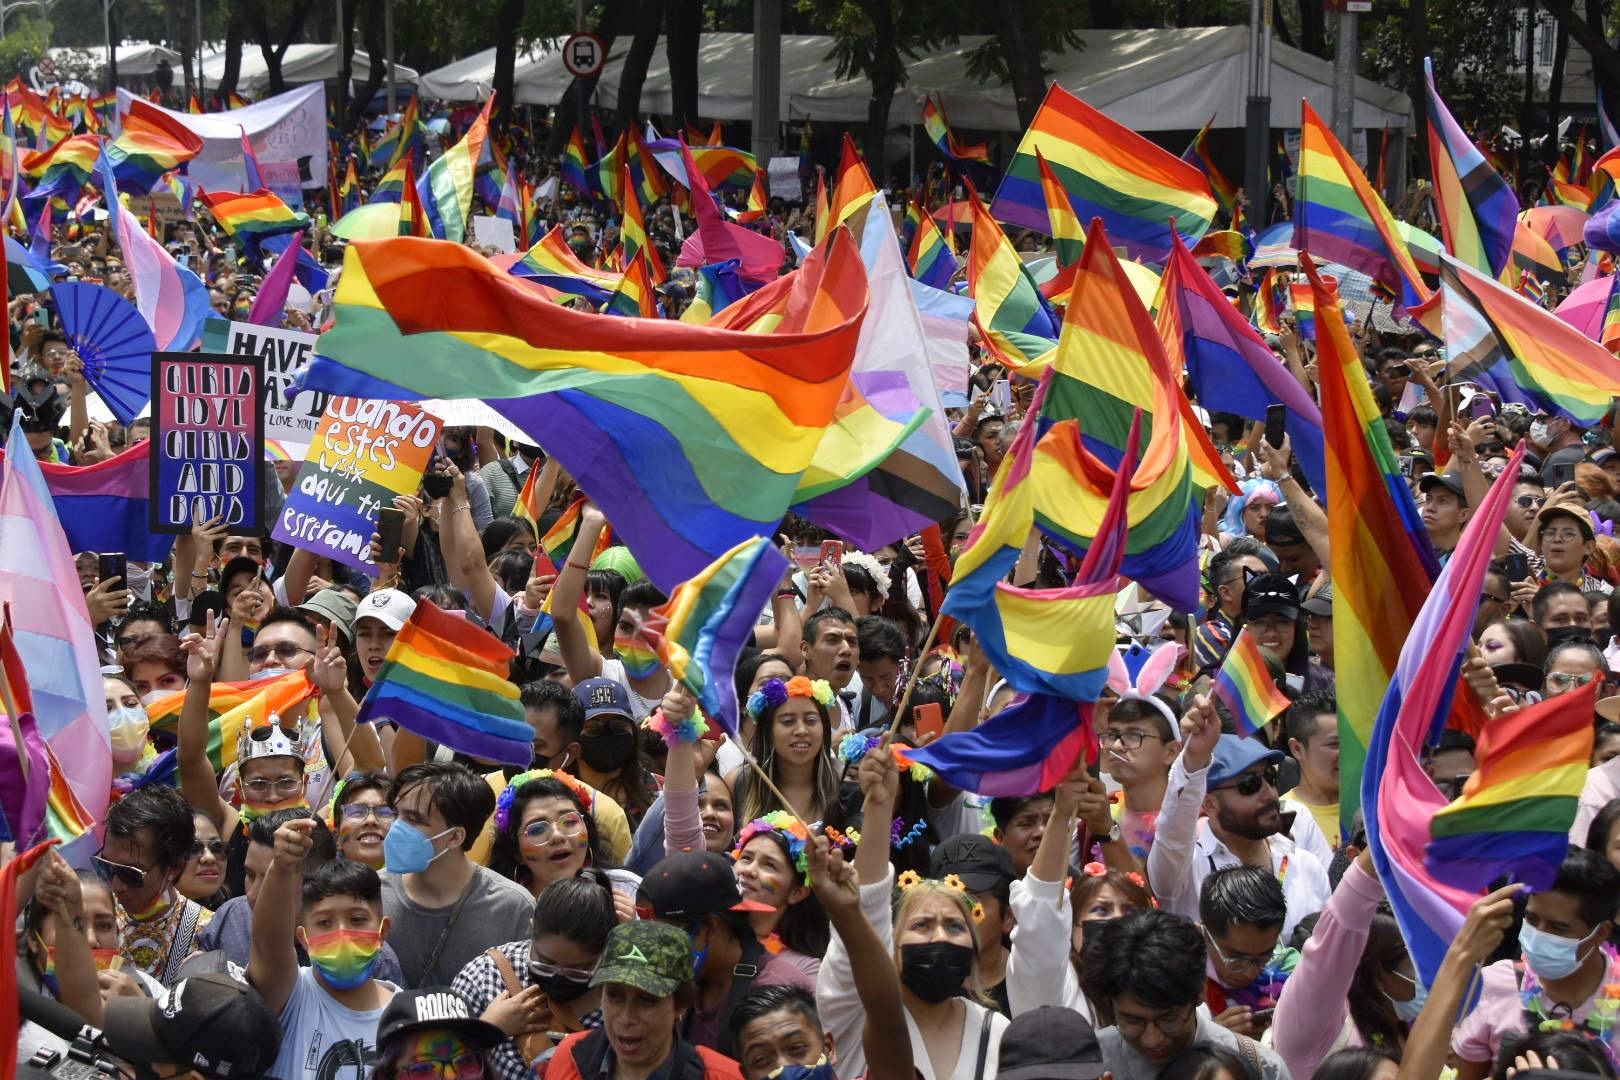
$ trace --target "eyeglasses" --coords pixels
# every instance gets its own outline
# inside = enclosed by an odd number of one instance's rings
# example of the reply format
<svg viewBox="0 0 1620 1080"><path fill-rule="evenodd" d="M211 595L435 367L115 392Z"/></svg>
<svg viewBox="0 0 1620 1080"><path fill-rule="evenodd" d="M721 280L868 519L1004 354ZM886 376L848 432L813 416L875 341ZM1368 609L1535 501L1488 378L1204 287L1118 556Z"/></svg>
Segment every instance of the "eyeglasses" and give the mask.
<svg viewBox="0 0 1620 1080"><path fill-rule="evenodd" d="M556 821L552 822L541 819L530 823L523 831L523 838L526 842L537 844L545 843L550 837L553 830L562 837L572 837L584 832L586 827L584 819L578 812L568 811L560 815Z"/></svg>
<svg viewBox="0 0 1620 1080"><path fill-rule="evenodd" d="M1164 737L1153 733L1131 730L1107 729L1099 737L1099 744L1105 747L1117 741L1123 748L1133 750L1141 747L1144 741L1149 738L1163 741Z"/></svg>
<svg viewBox="0 0 1620 1080"><path fill-rule="evenodd" d="M1576 529L1553 529L1542 531L1541 536L1542 541L1565 542L1575 542L1583 539L1583 534Z"/></svg>
<svg viewBox="0 0 1620 1080"><path fill-rule="evenodd" d="M291 661L299 655L312 651L291 642L283 642L272 645L255 645L248 654L249 662L262 664L272 656L281 661Z"/></svg>
<svg viewBox="0 0 1620 1080"><path fill-rule="evenodd" d="M1245 773L1232 783L1219 785L1209 790L1235 790L1240 796L1249 797L1259 792L1263 784L1275 788L1280 774L1280 767L1274 762L1266 765L1257 771Z"/></svg>
<svg viewBox="0 0 1620 1080"><path fill-rule="evenodd" d="M1513 499L1516 505L1522 508L1538 508L1544 505L1546 500L1545 497L1541 497L1529 495L1522 495Z"/></svg>
<svg viewBox="0 0 1620 1080"><path fill-rule="evenodd" d="M304 789L305 781L304 777L282 777L278 778L256 778L243 781L241 785L243 791L257 799L262 799L273 792L278 795L289 796L296 794Z"/></svg>
<svg viewBox="0 0 1620 1080"><path fill-rule="evenodd" d="M216 839L211 841L200 841L194 844L187 857L198 858L205 854L211 855L218 860L225 857L227 846L223 840Z"/></svg>
<svg viewBox="0 0 1620 1080"><path fill-rule="evenodd" d="M1551 672L1546 677L1547 685L1563 690L1584 686L1594 681L1595 675L1591 674L1581 675L1563 672Z"/></svg>
<svg viewBox="0 0 1620 1080"><path fill-rule="evenodd" d="M115 881L119 882L129 889L139 889L145 886L147 877L153 870L120 863L105 858L98 854L91 857L92 864L99 876L111 883Z"/></svg>
<svg viewBox="0 0 1620 1080"><path fill-rule="evenodd" d="M358 824L373 816L380 824L389 824L397 819L397 810L387 805L374 806L369 804L356 802L343 805L338 809L343 821Z"/></svg>
<svg viewBox="0 0 1620 1080"><path fill-rule="evenodd" d="M468 1050L448 1060L433 1058L420 1060L398 1066L397 1075L415 1080L434 1080L438 1077L447 1076L459 1080L477 1080L485 1075L485 1062L483 1054L474 1050Z"/></svg>
<svg viewBox="0 0 1620 1080"><path fill-rule="evenodd" d="M595 968L585 969L568 967L539 960L530 960L528 969L536 978L553 979L558 978L577 983L587 983L595 973Z"/></svg>
<svg viewBox="0 0 1620 1080"><path fill-rule="evenodd" d="M1258 971L1265 967L1272 957L1271 953L1260 956L1233 953L1230 957L1220 948L1219 944L1207 928L1204 928L1204 934L1219 961L1234 973Z"/></svg>
<svg viewBox="0 0 1620 1080"><path fill-rule="evenodd" d="M1141 1036L1150 1025L1156 1028L1163 1034L1172 1037L1181 1034L1194 1014L1195 1005L1189 1005L1174 1013L1161 1014L1150 1018L1138 1017L1115 1013L1115 1022L1122 1036L1133 1038Z"/></svg>

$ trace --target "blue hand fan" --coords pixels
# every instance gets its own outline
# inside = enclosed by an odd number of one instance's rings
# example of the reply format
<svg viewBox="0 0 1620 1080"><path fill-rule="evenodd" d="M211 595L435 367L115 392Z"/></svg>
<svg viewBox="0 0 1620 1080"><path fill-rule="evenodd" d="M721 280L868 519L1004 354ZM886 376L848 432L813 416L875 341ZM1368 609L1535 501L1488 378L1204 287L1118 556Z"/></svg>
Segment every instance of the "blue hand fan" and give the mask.
<svg viewBox="0 0 1620 1080"><path fill-rule="evenodd" d="M63 331L83 362L87 382L122 424L128 425L150 400L152 353L158 348L151 330L135 306L108 287L85 283L59 283L51 287Z"/></svg>

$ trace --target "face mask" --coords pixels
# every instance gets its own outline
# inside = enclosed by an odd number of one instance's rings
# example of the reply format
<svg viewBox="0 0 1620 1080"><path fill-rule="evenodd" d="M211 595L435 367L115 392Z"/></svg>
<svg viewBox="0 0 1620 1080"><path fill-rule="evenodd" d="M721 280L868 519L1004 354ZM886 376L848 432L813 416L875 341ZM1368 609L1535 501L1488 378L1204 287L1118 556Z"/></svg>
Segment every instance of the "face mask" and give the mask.
<svg viewBox="0 0 1620 1080"><path fill-rule="evenodd" d="M362 985L369 979L380 958L382 943L380 931L367 931L345 928L339 928L330 932L306 939L306 948L312 964L329 987L339 990L350 990Z"/></svg>
<svg viewBox="0 0 1620 1080"><path fill-rule="evenodd" d="M143 567L130 562L126 567L126 585L136 596L144 600L150 600L150 594L153 575L150 567Z"/></svg>
<svg viewBox="0 0 1620 1080"><path fill-rule="evenodd" d="M247 802L244 795L244 800L239 809L239 816L244 824L250 824L253 820L284 809L311 809L306 796L299 796L275 803L257 804Z"/></svg>
<svg viewBox="0 0 1620 1080"><path fill-rule="evenodd" d="M1428 990L1422 983L1410 978L1399 972L1390 972L1413 987L1414 993L1411 999L1404 1001L1388 998L1399 1020L1409 1025L1415 1022L1427 999Z"/></svg>
<svg viewBox="0 0 1620 1080"><path fill-rule="evenodd" d="M648 678L659 671L663 665L659 656L642 641L633 637L616 636L614 640L614 653L624 666L627 676L634 679Z"/></svg>
<svg viewBox="0 0 1620 1080"><path fill-rule="evenodd" d="M1549 426L1547 422L1538 420L1531 423L1528 434L1531 441L1539 445L1545 446L1548 442L1550 437Z"/></svg>
<svg viewBox="0 0 1620 1080"><path fill-rule="evenodd" d="M277 678L289 674L298 669L283 667L268 667L250 675L249 681L262 681Z"/></svg>
<svg viewBox="0 0 1620 1080"><path fill-rule="evenodd" d="M154 690L139 696L143 707L148 707L160 700L176 692L172 690Z"/></svg>
<svg viewBox="0 0 1620 1080"><path fill-rule="evenodd" d="M1525 923L1521 926L1519 941L1524 960L1536 976L1543 980L1555 980L1568 977L1578 969L1586 956L1580 949L1587 939L1574 940L1543 932Z"/></svg>
<svg viewBox="0 0 1620 1080"><path fill-rule="evenodd" d="M929 942L903 945L901 949L901 981L906 988L929 1004L938 1004L959 993L963 982L972 970L974 951L970 946L949 942Z"/></svg>
<svg viewBox="0 0 1620 1080"><path fill-rule="evenodd" d="M608 727L601 734L593 736L582 736L580 740L582 758L588 766L600 773L613 773L629 761L635 752L636 735L634 731Z"/></svg>
<svg viewBox="0 0 1620 1080"><path fill-rule="evenodd" d="M767 1080L836 1080L836 1068L828 1063L824 1054L814 1066L791 1065L782 1067L769 1074Z"/></svg>
<svg viewBox="0 0 1620 1080"><path fill-rule="evenodd" d="M1549 651L1558 645L1567 642L1591 643L1593 639L1592 632L1589 627L1584 627L1571 625L1548 629L1545 633Z"/></svg>
<svg viewBox="0 0 1620 1080"><path fill-rule="evenodd" d="M402 820L396 820L387 833L384 843L385 866L394 873L416 873L425 871L443 852L434 852L433 841L452 830L447 829L432 837L427 837L417 828Z"/></svg>
<svg viewBox="0 0 1620 1080"><path fill-rule="evenodd" d="M145 749L149 722L145 709L137 706L123 706L108 713L109 732L112 755L115 761L126 764L139 761Z"/></svg>
<svg viewBox="0 0 1620 1080"><path fill-rule="evenodd" d="M578 981L558 975L550 977L534 976L535 981L549 1000L562 1004L567 1004L580 998L590 989L588 981Z"/></svg>

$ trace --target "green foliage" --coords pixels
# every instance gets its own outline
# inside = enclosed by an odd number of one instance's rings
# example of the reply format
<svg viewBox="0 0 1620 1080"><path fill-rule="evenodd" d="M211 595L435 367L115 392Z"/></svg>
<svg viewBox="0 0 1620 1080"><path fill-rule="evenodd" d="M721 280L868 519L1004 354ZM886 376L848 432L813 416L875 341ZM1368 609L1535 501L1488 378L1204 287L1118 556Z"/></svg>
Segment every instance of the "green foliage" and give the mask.
<svg viewBox="0 0 1620 1080"><path fill-rule="evenodd" d="M879 71L896 70L898 87L906 83L905 62L918 59L921 51L956 40L961 21L952 7L927 0L798 0L798 11L821 22L834 39L834 47L829 57L836 60L838 78L857 76L872 78ZM892 51L882 44L880 20L892 27Z"/></svg>
<svg viewBox="0 0 1620 1080"><path fill-rule="evenodd" d="M1427 8L1427 23L1438 90L1465 129L1491 128L1516 118L1516 104L1523 96L1523 77L1505 75L1513 47L1514 7L1494 0L1419 0ZM1362 18L1358 34L1363 45L1362 73L1381 82L1403 88L1416 99L1425 91L1413 76L1413 49L1407 30L1410 0L1385 0L1376 6L1374 16Z"/></svg>
<svg viewBox="0 0 1620 1080"><path fill-rule="evenodd" d="M1084 43L1079 33L1089 19L1091 7L1089 0L1025 0L1036 8L1035 20L1038 39L1044 43L1047 54L1084 49ZM967 72L980 83L1010 83L1012 76L1008 66L1006 53L996 35L1000 19L988 7L980 17L977 32L988 35L985 41L974 48L967 56Z"/></svg>
<svg viewBox="0 0 1620 1080"><path fill-rule="evenodd" d="M20 13L7 19L7 31L4 39L0 41L0 74L6 79L22 74L24 67L34 62L43 54L44 40L41 26L37 17Z"/></svg>

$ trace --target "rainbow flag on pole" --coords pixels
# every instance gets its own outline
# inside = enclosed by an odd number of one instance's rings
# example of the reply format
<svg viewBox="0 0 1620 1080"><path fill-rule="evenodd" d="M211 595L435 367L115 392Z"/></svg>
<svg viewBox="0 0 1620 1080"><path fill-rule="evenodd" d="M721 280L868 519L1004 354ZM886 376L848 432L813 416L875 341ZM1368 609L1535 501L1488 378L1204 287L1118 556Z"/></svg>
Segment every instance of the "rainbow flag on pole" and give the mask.
<svg viewBox="0 0 1620 1080"><path fill-rule="evenodd" d="M506 271L514 277L532 280L551 289L583 297L598 307L609 300L622 281L622 275L590 266L579 260L567 243L561 224L555 226Z"/></svg>
<svg viewBox="0 0 1620 1080"><path fill-rule="evenodd" d="M1239 735L1245 737L1253 736L1289 707L1290 701L1277 686L1267 661L1266 654L1246 626L1239 632L1213 681L1212 692L1227 707Z"/></svg>
<svg viewBox="0 0 1620 1080"><path fill-rule="evenodd" d="M968 189L973 225L967 264L968 289L975 301L974 321L981 331L987 348L1007 366L1030 376L1038 372L1029 366L1050 356L1059 335L1061 322L1006 236L969 182Z"/></svg>
<svg viewBox="0 0 1620 1080"><path fill-rule="evenodd" d="M47 816L47 801L51 784L51 774L44 742L39 733L23 659L17 649L11 623L10 604L0 606L0 711L7 722L0 725L0 839L17 842L22 847L41 835Z"/></svg>
<svg viewBox="0 0 1620 1080"><path fill-rule="evenodd" d="M830 205L830 227L834 227L857 215L878 191L848 131L845 130L841 161Z"/></svg>
<svg viewBox="0 0 1620 1080"><path fill-rule="evenodd" d="M1196 166L1208 179L1213 194L1223 210L1230 216L1237 208L1237 187L1218 166L1208 148L1208 136L1216 117L1213 115L1199 131L1181 158Z"/></svg>
<svg viewBox="0 0 1620 1080"><path fill-rule="evenodd" d="M210 211L219 225L230 235L240 240L251 255L257 252L259 242L270 236L300 231L311 227L308 214L293 210L268 190L259 190L248 194L199 192L198 196Z"/></svg>
<svg viewBox="0 0 1620 1080"><path fill-rule="evenodd" d="M491 97L460 141L431 163L418 181L417 190L434 237L460 243L466 238L472 211L476 175L488 152L488 124L493 101Z"/></svg>
<svg viewBox="0 0 1620 1080"><path fill-rule="evenodd" d="M203 146L201 138L157 107L137 98L131 101L130 108L123 118L123 132L106 146L106 155L112 164L120 189L137 193L148 193L164 174L195 158Z"/></svg>
<svg viewBox="0 0 1620 1080"><path fill-rule="evenodd" d="M1500 275L1511 257L1518 210L1518 198L1456 122L1435 88L1432 59L1425 57L1424 66L1428 104L1428 138L1431 167L1435 183L1434 191L1446 247L1462 262L1494 279Z"/></svg>
<svg viewBox="0 0 1620 1080"><path fill-rule="evenodd" d="M924 101L922 113L923 126L929 138L946 158L959 161L989 162L989 154L985 143L962 145L957 142L950 128L941 96L929 95Z"/></svg>
<svg viewBox="0 0 1620 1080"><path fill-rule="evenodd" d="M918 214L916 230L909 249L908 262L911 274L915 279L931 287L943 290L947 288L959 269L959 263L946 238L931 216L924 211L919 198L913 204Z"/></svg>

